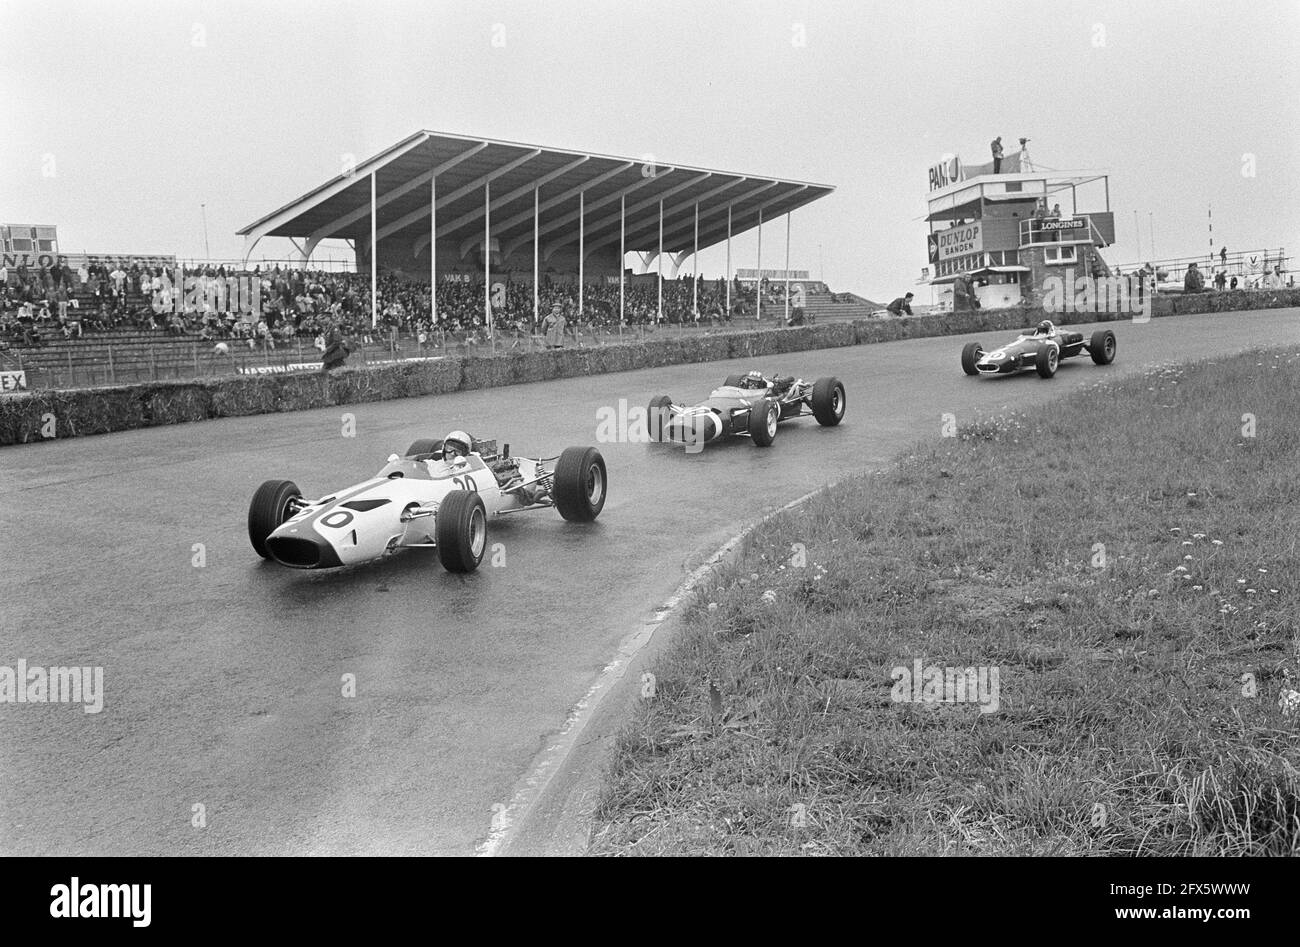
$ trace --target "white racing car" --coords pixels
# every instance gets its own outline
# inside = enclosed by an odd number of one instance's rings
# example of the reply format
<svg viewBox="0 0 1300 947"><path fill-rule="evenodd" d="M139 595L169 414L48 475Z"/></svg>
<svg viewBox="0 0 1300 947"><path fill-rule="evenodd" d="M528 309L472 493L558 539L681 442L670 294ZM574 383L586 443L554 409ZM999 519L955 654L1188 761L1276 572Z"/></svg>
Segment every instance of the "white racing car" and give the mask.
<svg viewBox="0 0 1300 947"><path fill-rule="evenodd" d="M262 557L299 570L329 568L377 559L407 547L434 547L447 571L470 572L478 567L487 546L487 517L554 507L566 521L590 522L599 515L606 499L606 464L596 448L570 447L554 458L509 457L509 444L498 454L495 441L480 440L457 430L441 440L416 440L403 456L391 455L386 465L371 479L315 500L306 500L294 482L268 479L255 492L248 511L248 532L253 549Z"/></svg>

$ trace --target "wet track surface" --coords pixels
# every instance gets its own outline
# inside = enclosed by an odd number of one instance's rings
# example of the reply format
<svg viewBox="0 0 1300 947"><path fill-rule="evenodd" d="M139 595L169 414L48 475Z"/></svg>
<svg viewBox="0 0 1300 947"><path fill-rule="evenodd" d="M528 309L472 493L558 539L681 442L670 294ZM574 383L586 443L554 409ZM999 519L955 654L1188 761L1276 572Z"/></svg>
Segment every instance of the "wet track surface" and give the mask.
<svg viewBox="0 0 1300 947"><path fill-rule="evenodd" d="M941 418L1027 407L1093 382L1157 364L1300 340L1300 310L1162 318L1148 324L1113 323L1120 349L1115 365L1099 369L1085 357L1065 362L1050 383L1030 372L1006 379L967 379L957 364L963 338L938 338L634 372L442 396L210 422L0 449L0 665L98 665L104 667L104 712L88 716L75 704L0 704L0 854L469 854L488 832L494 804L508 802L521 775L633 626L671 594L684 574L744 524L825 482L879 466L918 438L939 437ZM597 444L609 464L610 492L603 514L593 526L568 525L552 510L494 519L488 543L502 543L505 563L466 577L445 573L432 550L408 550L384 561L329 572L296 572L262 562L247 543L247 502L261 480L284 476L314 497L368 477L416 437L439 437L455 427L510 443L515 454L558 453L564 446ZM840 428L822 429L810 418L783 424L770 450L737 438L689 456L678 446L595 443L596 411L623 398L637 408L663 392L680 401L700 401L727 373L752 367L813 377L836 374L848 388L848 414ZM341 696L344 674L356 675L356 697ZM343 414L355 415L355 437L342 437ZM1008 333L976 335L987 347L1007 341ZM206 828L190 825L197 804L205 809ZM201 542L207 563L192 564Z"/></svg>

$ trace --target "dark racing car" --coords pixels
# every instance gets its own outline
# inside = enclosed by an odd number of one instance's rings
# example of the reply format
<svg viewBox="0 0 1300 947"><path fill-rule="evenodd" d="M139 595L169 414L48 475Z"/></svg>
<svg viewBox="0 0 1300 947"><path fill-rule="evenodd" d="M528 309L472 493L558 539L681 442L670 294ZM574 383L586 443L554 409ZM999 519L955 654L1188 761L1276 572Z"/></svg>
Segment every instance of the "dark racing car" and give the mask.
<svg viewBox="0 0 1300 947"><path fill-rule="evenodd" d="M779 422L810 414L823 426L838 426L844 415L847 403L844 385L835 377L824 377L810 383L790 376L765 376L758 370L744 375L732 375L704 401L694 405L677 405L667 394L654 398L649 405L648 416L652 441L682 442L690 450L699 450L707 443L729 435L749 436L756 446L768 447L774 440Z"/></svg>
<svg viewBox="0 0 1300 947"><path fill-rule="evenodd" d="M961 352L962 370L968 375L1002 375L1015 373L1027 369L1034 369L1043 378L1053 378L1061 361L1087 352L1095 364L1108 365L1115 359L1116 341L1114 333L1109 330L1097 330L1086 340L1083 333L1061 330L1048 320L1044 320L1031 332L1023 333L1010 344L986 353L979 342L968 343Z"/></svg>

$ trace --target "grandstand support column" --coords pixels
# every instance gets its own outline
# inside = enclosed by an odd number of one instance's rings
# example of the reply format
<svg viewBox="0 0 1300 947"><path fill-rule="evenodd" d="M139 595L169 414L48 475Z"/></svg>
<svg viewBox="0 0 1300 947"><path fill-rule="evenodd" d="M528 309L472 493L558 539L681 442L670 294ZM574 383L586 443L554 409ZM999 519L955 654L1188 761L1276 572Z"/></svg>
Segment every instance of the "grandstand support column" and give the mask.
<svg viewBox="0 0 1300 947"><path fill-rule="evenodd" d="M370 240L369 253L370 257L372 328L376 327L378 314L377 301L377 245L376 234L377 229L376 186L376 172L372 171L370 175Z"/></svg>
<svg viewBox="0 0 1300 947"><path fill-rule="evenodd" d="M438 177L436 173L429 181L429 312L432 316L434 325L438 325Z"/></svg>
<svg viewBox="0 0 1300 947"><path fill-rule="evenodd" d="M726 319L730 321L731 313L731 287L732 277L731 254L732 216L732 207L729 203L727 210L726 268L726 291L725 295Z"/></svg>
<svg viewBox="0 0 1300 947"><path fill-rule="evenodd" d="M656 261L657 265L657 276L658 298L656 323L663 321L663 288L662 269L663 247L663 200L660 198L659 205L658 252Z"/></svg>
<svg viewBox="0 0 1300 947"><path fill-rule="evenodd" d="M761 320L761 285L762 279L761 275L762 229L763 219L762 208L760 207L758 213L757 240L756 279L755 285L756 295L756 321Z"/></svg>
<svg viewBox="0 0 1300 947"><path fill-rule="evenodd" d="M490 337L492 333L492 319L490 273L491 256L490 241L490 181L484 181L484 281L485 324Z"/></svg>
<svg viewBox="0 0 1300 947"><path fill-rule="evenodd" d="M622 324L625 320L625 221L626 205L626 195L622 195L620 199L620 233L619 276L619 311L620 333Z"/></svg>
<svg viewBox="0 0 1300 947"><path fill-rule="evenodd" d="M578 280L578 313L580 317L583 313L584 308L585 244L585 190L579 192L579 257Z"/></svg>
<svg viewBox="0 0 1300 947"><path fill-rule="evenodd" d="M539 187L534 187L534 214L533 265L534 287L533 295L534 309L533 319L534 329L539 324L540 320L539 247Z"/></svg>
<svg viewBox="0 0 1300 947"><path fill-rule="evenodd" d="M785 265L785 302L784 317L787 325L790 317L790 249L791 223L791 215L788 211L786 215L787 225L786 242Z"/></svg>
<svg viewBox="0 0 1300 947"><path fill-rule="evenodd" d="M698 306L698 281L699 277L698 264L699 236L699 205L697 200L694 205L694 231L692 259L693 263L693 283L692 312L694 321L698 321L699 317Z"/></svg>

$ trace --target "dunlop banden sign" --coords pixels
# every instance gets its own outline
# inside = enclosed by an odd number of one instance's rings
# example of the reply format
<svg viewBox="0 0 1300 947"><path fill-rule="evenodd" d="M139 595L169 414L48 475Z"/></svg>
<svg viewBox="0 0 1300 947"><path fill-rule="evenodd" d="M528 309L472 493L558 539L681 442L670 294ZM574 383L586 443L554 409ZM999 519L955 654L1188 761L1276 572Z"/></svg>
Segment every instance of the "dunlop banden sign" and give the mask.
<svg viewBox="0 0 1300 947"><path fill-rule="evenodd" d="M966 225L952 228L933 234L937 238L939 261L982 251L982 229L980 221Z"/></svg>
<svg viewBox="0 0 1300 947"><path fill-rule="evenodd" d="M119 267L126 271L134 263L146 268L176 267L175 255L54 253L21 251L0 253L0 263L14 273L20 265L24 265L34 274L42 267L51 268L56 262L74 270L84 265L100 264L112 269Z"/></svg>

